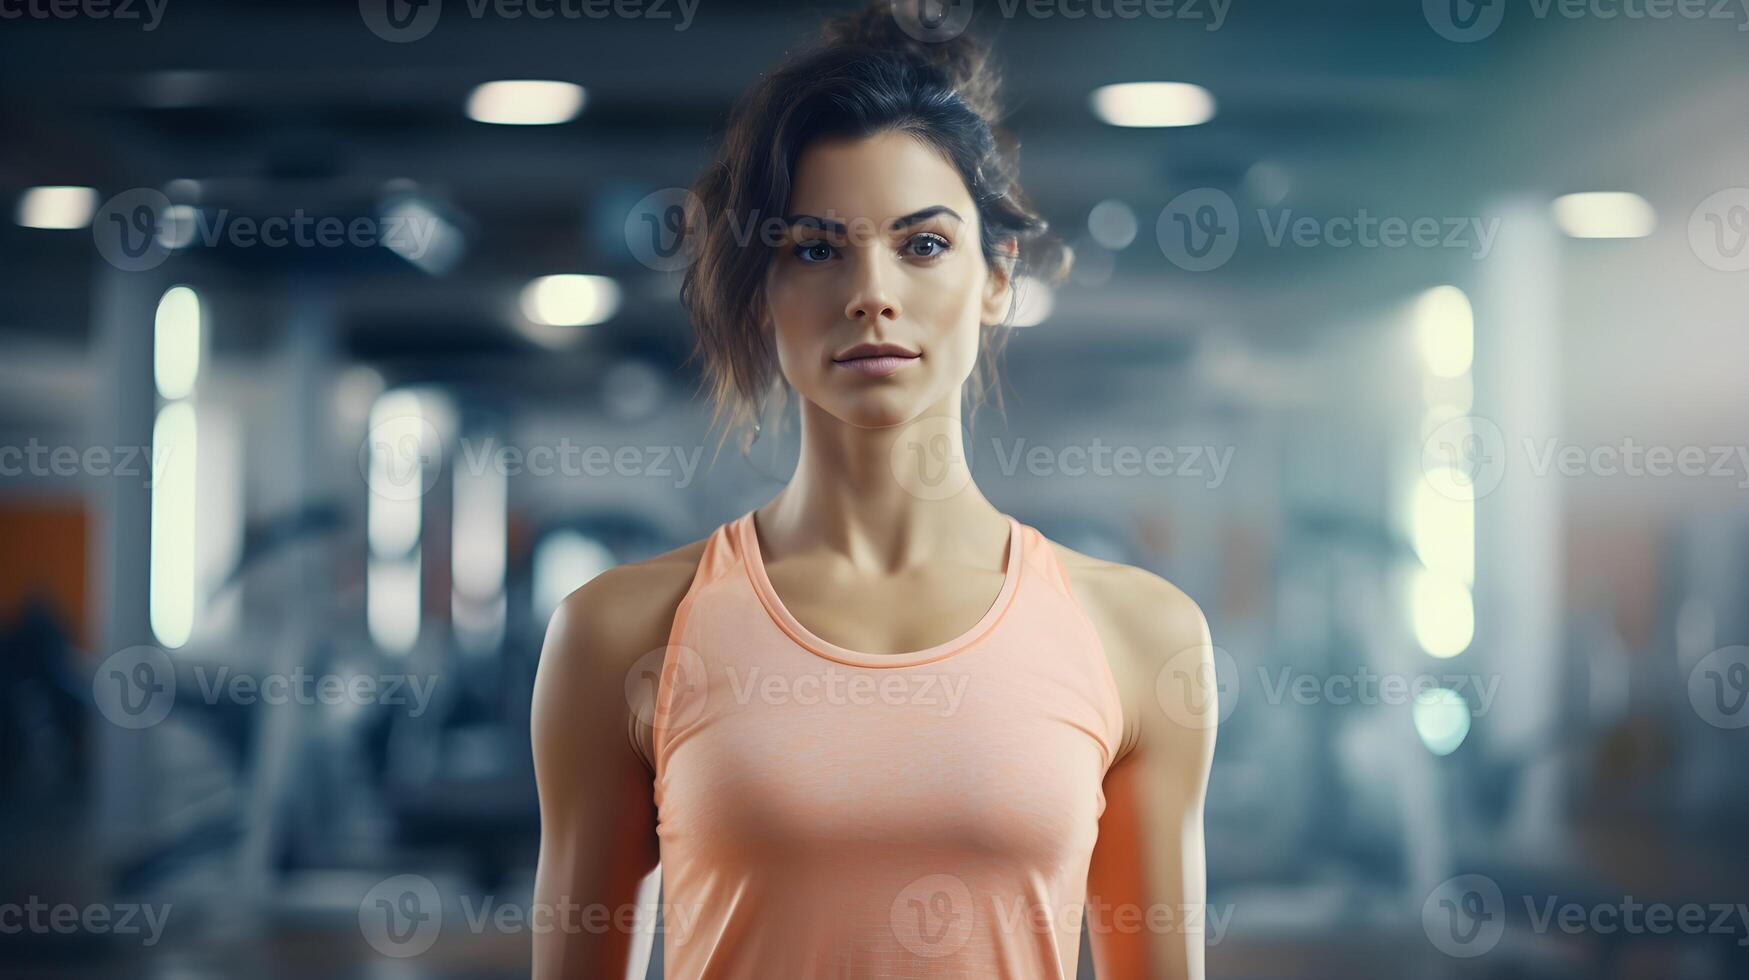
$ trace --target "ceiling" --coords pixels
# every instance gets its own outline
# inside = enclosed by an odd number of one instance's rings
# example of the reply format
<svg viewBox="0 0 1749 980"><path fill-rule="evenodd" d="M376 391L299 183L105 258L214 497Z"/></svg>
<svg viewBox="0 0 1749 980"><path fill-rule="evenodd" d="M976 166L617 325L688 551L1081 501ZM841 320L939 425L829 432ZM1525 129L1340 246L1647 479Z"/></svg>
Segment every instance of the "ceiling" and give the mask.
<svg viewBox="0 0 1749 980"><path fill-rule="evenodd" d="M611 349L678 363L689 347L673 279L638 266L617 236L630 202L656 190L688 184L734 96L841 3L701 3L685 31L673 20L510 17L480 0L450 0L434 31L414 43L389 43L368 30L358 2L232 3L174 0L151 31L123 21L18 19L0 25L0 198L37 184L90 184L106 197L124 190L198 180L200 207L236 215L371 215L387 185L414 186L467 233L466 257L447 276L427 276L384 249L196 249L173 260L206 280L226 318L214 341L244 352L273 342L303 286L318 283L352 356L438 377L487 374L537 386L574 384L578 361ZM1087 209L1106 197L1125 200L1140 218L1137 242L1114 256L1109 282L1064 286L1053 319L1010 348L1021 371L1075 357L1129 364L1176 360L1201 331L1234 328L1259 343L1293 347L1421 284L1441 281L1450 256L1421 251L1250 249L1217 273L1188 274L1170 265L1153 242L1153 217L1180 190L1211 185L1247 202L1246 172L1265 161L1287 177L1285 207L1307 214L1470 215L1504 190L1552 191L1634 177L1648 154L1625 133L1723 65L1741 64L1747 35L1698 24L1510 23L1482 43L1452 43L1433 31L1416 2L1233 2L1212 31L1212 0L1180 6L1203 20L1002 16L1003 3L980 3L973 29L997 37L1026 185L1040 208L1070 238L1082 237ZM82 347L89 333L91 279L99 267L89 232L43 232L0 223L0 344ZM516 292L533 275L593 271L621 279L628 305L574 350L554 356L512 330ZM1193 80L1214 92L1221 110L1212 123L1187 129L1133 130L1101 125L1086 107L1096 85L1137 79ZM496 127L467 120L461 108L472 85L506 76L572 80L587 87L588 107L575 122L553 127ZM1108 9L1107 2L1065 0L1053 10Z"/></svg>

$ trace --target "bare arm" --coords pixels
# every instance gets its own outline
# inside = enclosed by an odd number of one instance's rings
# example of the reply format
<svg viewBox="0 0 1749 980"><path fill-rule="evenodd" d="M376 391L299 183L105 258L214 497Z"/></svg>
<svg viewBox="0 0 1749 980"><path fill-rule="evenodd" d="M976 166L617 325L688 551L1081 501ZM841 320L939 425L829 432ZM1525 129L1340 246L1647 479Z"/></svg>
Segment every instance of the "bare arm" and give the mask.
<svg viewBox="0 0 1749 980"><path fill-rule="evenodd" d="M532 911L534 979L624 978L632 950L638 886L659 861L648 721L652 716L653 684L645 674L656 669L674 609L689 582L695 548L606 572L567 598L551 619L537 672L531 719L535 771L540 797L541 837Z"/></svg>
<svg viewBox="0 0 1749 980"><path fill-rule="evenodd" d="M1125 737L1104 784L1106 803L1089 872L1088 893L1089 941L1100 980L1203 980L1207 919L1203 811L1218 719L1211 641L1203 613L1189 597L1149 572L1101 563L1071 570L1074 586L1099 630L1125 705Z"/></svg>

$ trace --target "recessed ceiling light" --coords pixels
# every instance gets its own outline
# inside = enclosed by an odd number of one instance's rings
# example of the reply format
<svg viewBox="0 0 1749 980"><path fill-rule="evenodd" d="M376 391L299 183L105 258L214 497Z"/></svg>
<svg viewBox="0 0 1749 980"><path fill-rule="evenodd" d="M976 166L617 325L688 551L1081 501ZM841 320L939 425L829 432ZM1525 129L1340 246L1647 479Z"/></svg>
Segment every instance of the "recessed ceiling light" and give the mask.
<svg viewBox="0 0 1749 980"><path fill-rule="evenodd" d="M503 80L485 83L476 87L469 96L466 112L470 118L483 123L510 125L550 125L563 123L575 118L582 109L585 99L585 89L570 82L531 80Z"/></svg>
<svg viewBox="0 0 1749 980"><path fill-rule="evenodd" d="M567 274L543 276L532 281L522 291L520 304L523 315L532 323L550 326L582 326L608 321L617 311L620 301L620 289L614 280L605 276Z"/></svg>
<svg viewBox="0 0 1749 980"><path fill-rule="evenodd" d="M1127 127L1176 127L1202 124L1213 118L1216 111L1215 101L1209 90L1197 85L1180 82L1130 82L1103 86L1093 92L1091 98L1092 109L1102 121L1112 125Z"/></svg>
<svg viewBox="0 0 1749 980"><path fill-rule="evenodd" d="M16 217L17 222L20 226L42 229L79 229L89 224L98 204L97 192L94 188L79 186L38 186L26 190L19 200Z"/></svg>
<svg viewBox="0 0 1749 980"><path fill-rule="evenodd" d="M1553 218L1564 233L1575 238L1636 238L1648 236L1656 225L1656 214L1651 205L1637 194L1626 192L1587 192L1563 195L1552 203Z"/></svg>

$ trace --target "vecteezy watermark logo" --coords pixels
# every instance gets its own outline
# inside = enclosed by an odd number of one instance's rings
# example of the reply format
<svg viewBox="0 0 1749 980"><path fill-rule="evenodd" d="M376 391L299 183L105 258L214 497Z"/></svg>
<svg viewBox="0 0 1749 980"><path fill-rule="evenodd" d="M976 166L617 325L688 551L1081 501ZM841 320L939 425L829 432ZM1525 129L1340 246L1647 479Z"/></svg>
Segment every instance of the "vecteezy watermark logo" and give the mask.
<svg viewBox="0 0 1749 980"><path fill-rule="evenodd" d="M1410 675L1392 672L1378 673L1363 664L1351 673L1337 672L1322 676L1300 672L1291 665L1283 665L1272 675L1266 667L1259 665L1257 671L1259 687L1267 704L1276 705L1292 702L1301 705L1376 705L1403 706L1425 702L1435 691L1444 691L1463 696L1465 691L1474 691L1478 705L1472 716L1479 719L1486 715L1495 699L1502 679L1500 675L1419 673Z"/></svg>
<svg viewBox="0 0 1749 980"><path fill-rule="evenodd" d="M154 31L161 21L169 0L58 0L0 0L0 20L35 19L140 21L144 12L141 31L148 32Z"/></svg>
<svg viewBox="0 0 1749 980"><path fill-rule="evenodd" d="M1749 946L1749 904L1728 902L1671 904L1660 902L1644 903L1627 894L1616 900L1580 903L1552 895L1521 894L1513 897L1513 906L1522 903L1530 932L1541 937L1558 932L1567 935L1667 935L1673 932L1690 936L1731 937L1737 947ZM1506 899L1496 881L1484 875L1466 873L1443 882L1429 895L1423 906L1423 926L1428 939L1437 949L1455 958L1474 958L1490 952L1500 942L1505 930Z"/></svg>
<svg viewBox="0 0 1749 980"><path fill-rule="evenodd" d="M49 446L33 436L22 446L0 446L0 476L63 477L112 477L130 479L143 476L142 489L156 488L172 455L170 446L90 446L82 448L69 445Z"/></svg>
<svg viewBox="0 0 1749 980"><path fill-rule="evenodd" d="M700 906L665 902L628 902L616 904L577 901L566 895L552 901L503 901L493 894L475 895L465 894L447 896L461 912L460 919L450 918L450 925L472 935L497 934L593 934L651 935L659 925L674 941L688 942L699 919ZM433 881L415 873L392 876L372 887L359 902L359 926L367 942L381 954L398 958L410 958L429 951L443 931L446 899Z"/></svg>
<svg viewBox="0 0 1749 980"><path fill-rule="evenodd" d="M425 37L434 29L441 14L443 0L359 0L360 13L367 27L379 37L392 43L405 43L419 40Z"/></svg>
<svg viewBox="0 0 1749 980"><path fill-rule="evenodd" d="M1621 900L1586 904L1562 900L1552 895L1541 896L1523 895L1523 900L1532 931L1541 936L1557 931L1568 935L1666 935L1672 932L1690 936L1734 937L1734 944L1739 948L1749 946L1749 906L1742 903L1685 903L1676 905L1660 902L1644 903L1627 894Z"/></svg>
<svg viewBox="0 0 1749 980"><path fill-rule="evenodd" d="M818 670L804 670L798 673L770 672L759 666L743 669L731 665L725 670L733 700L742 706L756 700L765 705L785 704L926 709L940 718L956 715L964 700L971 675L922 671L883 672L878 676L866 671L848 671L829 664Z"/></svg>
<svg viewBox="0 0 1749 980"><path fill-rule="evenodd" d="M1450 41L1464 43L1482 40L1492 35L1503 22L1506 0L1423 0L1423 13L1428 23L1436 33Z"/></svg>
<svg viewBox="0 0 1749 980"><path fill-rule="evenodd" d="M1205 22L1204 30L1212 32L1222 28L1233 0L998 0L994 7L1004 20L1024 18L1035 20L1133 20L1142 19ZM957 37L968 25L973 14L973 0L901 0L893 6L893 17L906 34L924 43L937 43Z"/></svg>
<svg viewBox="0 0 1749 980"><path fill-rule="evenodd" d="M1487 220L1477 216L1375 216L1363 207L1354 214L1319 217L1305 215L1295 218L1291 208L1280 210L1273 218L1267 209L1257 211L1267 247L1276 248L1289 244L1302 248L1438 248L1467 250L1473 259L1484 260L1490 253L1501 223L1498 217Z"/></svg>
<svg viewBox="0 0 1749 980"><path fill-rule="evenodd" d="M1463 249L1476 261L1488 258L1501 223L1499 218L1485 219L1479 216L1377 215L1362 207L1352 214L1320 215L1295 214L1292 208L1259 209L1254 213L1268 248ZM1234 254L1242 234L1239 211L1231 196L1216 188L1197 188L1180 194L1164 208L1156 224L1156 236L1163 253L1174 264L1188 271L1207 271L1225 264Z"/></svg>
<svg viewBox="0 0 1749 980"><path fill-rule="evenodd" d="M949 874L936 874L917 879L901 889L890 905L890 924L900 945L919 957L935 959L951 955L964 948L970 938L975 920L972 892L960 877Z"/></svg>
<svg viewBox="0 0 1749 980"><path fill-rule="evenodd" d="M1233 0L1110 0L998 0L997 5L1005 19L1014 19L1019 14L1035 20L1060 19L1075 21L1086 19L1105 20L1134 20L1142 18L1191 22L1207 21L1204 31L1214 32L1223 26Z"/></svg>
<svg viewBox="0 0 1749 980"><path fill-rule="evenodd" d="M1451 878L1437 886L1424 902L1422 913L1424 932L1434 947L1454 958L1471 958L1485 954L1496 946L1505 932L1505 900L1499 885L1485 875L1467 874Z"/></svg>
<svg viewBox="0 0 1749 980"><path fill-rule="evenodd" d="M1531 477L1678 478L1730 479L1737 490L1749 489L1749 445L1682 445L1642 444L1627 436L1619 444L1583 445L1562 444L1553 437L1539 439L1529 436L1510 446L1496 425L1482 417L1468 416L1451 419L1437 427L1423 443L1423 472L1431 488L1452 499L1475 500L1492 491L1502 480L1509 456L1515 448L1523 452L1526 471Z"/></svg>
<svg viewBox="0 0 1749 980"><path fill-rule="evenodd" d="M171 910L169 903L151 904L129 903L76 905L69 903L49 903L32 894L23 902L0 903L0 935L33 934L142 936L140 943L142 947L155 947L160 940Z"/></svg>
<svg viewBox="0 0 1749 980"><path fill-rule="evenodd" d="M1706 265L1719 271L1738 272L1749 268L1749 188L1735 187L1718 191L1700 202L1691 214L1688 226L1688 236L1691 250Z"/></svg>
<svg viewBox="0 0 1749 980"><path fill-rule="evenodd" d="M685 267L690 262L685 246L685 227L688 214L699 214L696 196L684 188L666 188L647 195L635 204L628 214L624 224L625 240L630 254L644 266L658 272L671 272Z"/></svg>
<svg viewBox="0 0 1749 980"><path fill-rule="evenodd" d="M478 21L489 17L500 20L603 20L611 17L621 19L672 20L679 16L673 30L682 31L688 29L698 8L699 0L464 0L464 11L469 18ZM422 39L433 30L441 14L442 0L360 0L360 13L367 27L380 38L395 43L405 43Z"/></svg>
<svg viewBox="0 0 1749 980"><path fill-rule="evenodd" d="M1155 675L1155 699L1169 719L1186 728L1205 730L1216 727L1230 717L1238 700L1240 677L1235 661L1225 650L1211 645L1199 645L1182 650L1172 656Z"/></svg>
<svg viewBox="0 0 1749 980"><path fill-rule="evenodd" d="M1749 30L1749 5L1742 0L1529 0L1522 6L1534 20L1545 21L1552 17L1567 20L1722 20L1734 22L1738 31ZM1477 41L1491 36L1501 24L1509 0L1423 0L1423 10L1429 24L1440 36L1459 43Z"/></svg>
<svg viewBox="0 0 1749 980"><path fill-rule="evenodd" d="M436 885L421 875L405 874L388 878L374 886L363 896L359 908L359 920L361 931L370 946L383 955L399 958L417 956L429 950L441 932L443 913L441 897Z"/></svg>
<svg viewBox="0 0 1749 980"><path fill-rule="evenodd" d="M176 700L177 684L174 667L165 651L153 646L141 645L124 649L108 657L99 665L92 678L93 698L101 714L112 723L125 729L144 729L158 724L168 716Z"/></svg>
<svg viewBox="0 0 1749 980"><path fill-rule="evenodd" d="M1698 715L1709 724L1721 729L1732 730L1749 726L1749 646L1737 645L1715 650L1699 661L1689 673L1687 688L1691 704Z"/></svg>
<svg viewBox="0 0 1749 980"><path fill-rule="evenodd" d="M685 489L693 482L704 446L684 446L580 445L564 436L554 445L535 445L526 448L501 444L491 436L477 441L465 437L460 442L460 461L471 475L480 475L489 472L510 476L618 477L672 479L675 489Z"/></svg>
<svg viewBox="0 0 1749 980"><path fill-rule="evenodd" d="M689 487L697 475L704 446L579 444L564 436L554 443L519 447L489 436L478 439L462 437L451 457L458 474L521 477L615 478L665 480L678 490ZM443 468L443 445L434 426L419 415L387 417L374 426L359 447L358 465L372 492L385 500L414 501L432 489Z"/></svg>
<svg viewBox="0 0 1749 980"><path fill-rule="evenodd" d="M262 218L233 214L227 209L203 210L187 205L171 205L166 195L152 188L136 188L111 197L94 216L92 231L100 256L122 271L140 271L160 265L173 251L190 246L245 248L373 248L381 244L414 261L425 257L444 228L442 219L427 210L402 208L379 217L310 214L300 208L287 215L272 215Z"/></svg>
<svg viewBox="0 0 1749 980"><path fill-rule="evenodd" d="M971 482L971 441L962 420L947 416L926 416L907 424L897 435L890 450L889 463L894 477L906 491L922 500L945 500L957 495Z"/></svg>
<svg viewBox="0 0 1749 980"><path fill-rule="evenodd" d="M202 700L208 705L223 703L243 705L264 704L274 706L293 704L309 706L318 705L369 704L408 708L408 717L417 718L425 712L438 681L437 675L346 673L313 673L300 666L287 673L274 672L262 675L235 671L226 664L210 670L206 665L197 665L191 672Z"/></svg>
<svg viewBox="0 0 1749 980"><path fill-rule="evenodd" d="M166 195L152 188L135 188L116 195L102 205L92 220L92 232L97 250L105 262L122 271L145 271L162 264L171 252L164 230L171 203Z"/></svg>
<svg viewBox="0 0 1749 980"><path fill-rule="evenodd" d="M1186 191L1173 198L1161 212L1156 225L1157 241L1166 258L1180 268L1194 272L1209 271L1224 265L1236 251L1240 233L1238 208L1231 196L1218 189L1205 187Z"/></svg>
<svg viewBox="0 0 1749 980"><path fill-rule="evenodd" d="M1089 936L1152 934L1180 934L1196 937L1194 941L1206 946L1219 945L1236 910L1236 905L1211 906L1205 903L1186 904L1111 902L1098 895L1090 895L1083 901L1072 899L1055 904L1036 902L1023 895L993 901L995 926L1004 936L1029 932L1038 935L1078 931L1083 923Z"/></svg>
<svg viewBox="0 0 1749 980"><path fill-rule="evenodd" d="M653 935L659 922L663 931L676 942L684 944L692 935L702 907L696 904L669 903L581 903L562 897L556 902L513 903L500 901L493 895L475 896L462 894L460 900L463 922L468 932L477 935L489 932L546 934L561 932L567 935L617 933L627 935Z"/></svg>
<svg viewBox="0 0 1749 980"><path fill-rule="evenodd" d="M661 685L664 668L669 670L665 727L670 730L691 724L701 717L707 702L709 684L704 660L694 649L679 644L654 648L638 658L627 671L622 684L631 716L643 732L649 732L655 727L663 689Z"/></svg>
<svg viewBox="0 0 1749 980"><path fill-rule="evenodd" d="M1465 416L1448 420L1440 425L1423 441L1422 466L1424 476L1435 490L1448 498L1458 500L1476 500L1492 492L1503 478L1507 454L1505 438L1499 427L1486 418Z"/></svg>
<svg viewBox="0 0 1749 980"><path fill-rule="evenodd" d="M209 705L323 705L366 704L408 708L408 717L421 717L429 704L437 682L437 675L375 674L360 672L311 672L299 666L288 672L257 674L222 665L215 668L199 663L186 671L195 684L182 691ZM151 645L126 648L103 660L92 677L93 695L102 716L122 728L141 729L161 723L170 713L180 693L175 666L165 652Z"/></svg>
<svg viewBox="0 0 1749 980"><path fill-rule="evenodd" d="M991 442L1001 473L1011 477L1024 466L1027 475L1040 477L1097 478L1123 477L1194 478L1204 479L1207 489L1216 489L1223 483L1235 451L1234 447L1194 446L1165 446L1109 445L1096 437L1088 444L1053 447L1040 444L1029 444L1023 437L1010 440L1006 447L1000 439L992 438Z"/></svg>
<svg viewBox="0 0 1749 980"><path fill-rule="evenodd" d="M431 490L440 476L442 440L435 427L420 415L401 415L382 420L369 431L358 452L359 468L371 491L386 500L407 501L418 499Z"/></svg>
<svg viewBox="0 0 1749 980"><path fill-rule="evenodd" d="M974 12L972 0L899 0L891 6L894 18L902 31L914 39L927 43L937 43L950 40L960 35L968 26Z"/></svg>

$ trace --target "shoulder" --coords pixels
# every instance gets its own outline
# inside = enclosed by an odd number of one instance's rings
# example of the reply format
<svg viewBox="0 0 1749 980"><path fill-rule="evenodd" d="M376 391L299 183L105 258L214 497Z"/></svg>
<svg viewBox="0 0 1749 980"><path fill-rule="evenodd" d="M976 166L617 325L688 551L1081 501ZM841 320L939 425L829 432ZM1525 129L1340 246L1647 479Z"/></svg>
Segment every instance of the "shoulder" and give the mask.
<svg viewBox="0 0 1749 980"><path fill-rule="evenodd" d="M673 613L689 587L709 538L702 539L653 557L609 568L569 594L558 606L548 626L547 651L576 655L580 646L590 657L611 659L613 653L629 653L634 658L654 646L665 644Z"/></svg>
<svg viewBox="0 0 1749 980"><path fill-rule="evenodd" d="M1206 622L1198 604L1179 588L1160 576L1138 567L1088 556L1051 541L1055 554L1082 604L1097 606L1118 624L1127 627L1125 637L1144 640L1144 648L1153 648L1165 641L1184 639L1195 642L1206 635Z"/></svg>
<svg viewBox="0 0 1749 980"><path fill-rule="evenodd" d="M1102 635L1102 641L1117 648L1107 652L1143 663L1163 663L1183 650L1208 643L1207 622L1197 602L1172 583L1145 569L1084 555L1052 542L1052 547L1078 599L1096 623L1111 627L1111 636Z"/></svg>
<svg viewBox="0 0 1749 980"><path fill-rule="evenodd" d="M1124 703L1124 740L1117 757L1125 756L1148 731L1147 721L1161 714L1158 704L1162 671L1181 671L1198 680L1213 676L1212 643L1205 615L1195 600L1169 581L1145 569L1091 557L1052 542L1051 546L1079 602L1098 632Z"/></svg>
<svg viewBox="0 0 1749 980"><path fill-rule="evenodd" d="M632 671L649 666L640 662L666 647L675 612L690 586L706 544L708 537L656 556L607 569L568 595L557 607L548 625L535 680L533 734L537 743L577 738L584 715L627 729L640 756L650 765L647 727L628 723L649 716L650 706L633 703L627 696L637 690L647 699L654 694L625 682Z"/></svg>

